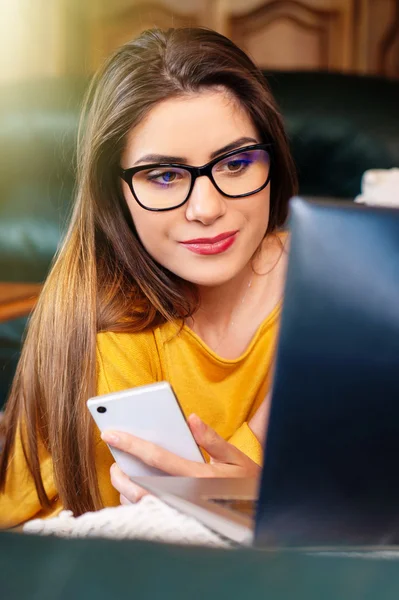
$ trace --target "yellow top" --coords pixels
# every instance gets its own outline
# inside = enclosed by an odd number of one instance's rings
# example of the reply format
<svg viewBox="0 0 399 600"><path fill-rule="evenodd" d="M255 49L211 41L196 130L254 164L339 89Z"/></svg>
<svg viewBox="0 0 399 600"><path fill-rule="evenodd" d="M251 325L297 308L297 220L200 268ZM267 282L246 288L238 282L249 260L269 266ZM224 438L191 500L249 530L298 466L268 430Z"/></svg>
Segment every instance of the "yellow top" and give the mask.
<svg viewBox="0 0 399 600"><path fill-rule="evenodd" d="M97 393L102 394L165 380L170 382L186 416L194 412L220 434L260 464L262 459L262 449L257 439L249 428L248 423L264 399L270 386L271 372L280 312L280 303L260 326L245 352L237 359L229 360L219 357L187 325L179 332L175 324L168 323L148 332L134 334L106 332L97 335ZM42 518L56 515L63 508L58 498L53 478L53 468L51 458L41 445L40 450L41 471L46 492L53 501L53 509L44 511L40 506L33 481L27 469L19 437L17 436L13 455L9 466L5 493L0 495L0 528L11 527L33 518ZM110 483L109 469L113 461L112 456L96 430L96 462L100 491L105 506L119 505L119 495Z"/></svg>

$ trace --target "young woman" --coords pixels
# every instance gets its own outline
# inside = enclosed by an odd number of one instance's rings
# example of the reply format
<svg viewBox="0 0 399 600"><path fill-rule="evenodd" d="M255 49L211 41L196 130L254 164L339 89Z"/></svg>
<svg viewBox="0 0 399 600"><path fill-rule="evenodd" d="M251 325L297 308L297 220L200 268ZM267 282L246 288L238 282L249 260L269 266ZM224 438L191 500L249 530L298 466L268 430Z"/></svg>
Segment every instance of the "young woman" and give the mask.
<svg viewBox="0 0 399 600"><path fill-rule="evenodd" d="M173 475L211 476L257 476L261 459L261 440L267 418L267 399L284 281L285 238L280 230L286 219L288 199L296 192L295 174L280 116L262 74L242 51L222 35L203 29L150 30L118 50L97 74L89 91L79 139L78 184L76 201L68 233L52 268L31 321L5 414L6 439L0 466L0 525L14 526L34 517L54 515L65 507L76 514L137 499L139 491L115 465L104 440ZM110 432L101 439L86 408L87 397L163 380L171 381L197 441L211 457L207 464L191 463L131 436Z"/></svg>

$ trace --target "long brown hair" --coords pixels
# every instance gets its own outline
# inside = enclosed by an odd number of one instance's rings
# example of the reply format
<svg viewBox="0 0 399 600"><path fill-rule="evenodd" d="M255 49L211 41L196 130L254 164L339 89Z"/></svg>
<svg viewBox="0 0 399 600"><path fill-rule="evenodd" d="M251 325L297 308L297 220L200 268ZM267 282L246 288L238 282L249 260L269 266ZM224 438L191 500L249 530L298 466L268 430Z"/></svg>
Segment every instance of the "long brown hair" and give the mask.
<svg viewBox="0 0 399 600"><path fill-rule="evenodd" d="M296 177L280 115L263 76L246 54L225 37L208 29L172 29L167 31L151 30L117 50L105 63L95 76L87 93L78 140L77 194L69 229L57 255L30 323L5 412L6 437L0 465L0 489L4 489L7 469L16 435L21 435L25 457L43 507L50 507L40 472L39 449L43 445L52 457L56 487L63 505L78 515L101 506L94 455L93 424L85 405L87 398L96 393L96 332L107 330L137 332L169 320L182 319L192 314L197 305L196 289L154 261L140 242L121 192L118 169L127 134L161 101L212 86L224 86L242 103L264 140L274 142L269 233L281 226L286 219L288 200L296 191Z"/></svg>

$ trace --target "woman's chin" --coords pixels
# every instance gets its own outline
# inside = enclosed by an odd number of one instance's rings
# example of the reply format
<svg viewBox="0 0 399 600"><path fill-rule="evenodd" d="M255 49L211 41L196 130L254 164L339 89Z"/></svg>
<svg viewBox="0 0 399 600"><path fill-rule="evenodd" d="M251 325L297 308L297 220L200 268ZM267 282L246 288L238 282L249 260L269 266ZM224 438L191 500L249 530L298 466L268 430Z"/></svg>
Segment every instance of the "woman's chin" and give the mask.
<svg viewBox="0 0 399 600"><path fill-rule="evenodd" d="M226 284L239 274L243 267L241 265L239 269L224 269L219 267L218 269L209 267L200 271L198 269L181 275L185 280L200 287L217 287Z"/></svg>

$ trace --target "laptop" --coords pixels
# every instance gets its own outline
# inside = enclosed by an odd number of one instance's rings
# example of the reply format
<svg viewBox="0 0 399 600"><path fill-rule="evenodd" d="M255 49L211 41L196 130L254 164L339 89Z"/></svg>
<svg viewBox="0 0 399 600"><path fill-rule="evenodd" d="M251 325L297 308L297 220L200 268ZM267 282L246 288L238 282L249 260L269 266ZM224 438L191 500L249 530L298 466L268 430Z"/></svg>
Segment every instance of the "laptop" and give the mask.
<svg viewBox="0 0 399 600"><path fill-rule="evenodd" d="M396 545L399 541L399 210L361 206L351 203L311 202L295 197L290 204L290 249L272 392L271 409L260 483L249 479L203 479L164 477L139 478L135 481L168 504L194 517L218 533L238 543L263 547L287 546L302 547Z"/></svg>

